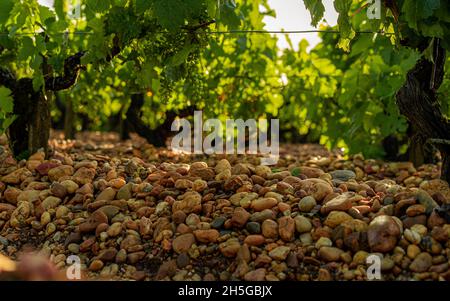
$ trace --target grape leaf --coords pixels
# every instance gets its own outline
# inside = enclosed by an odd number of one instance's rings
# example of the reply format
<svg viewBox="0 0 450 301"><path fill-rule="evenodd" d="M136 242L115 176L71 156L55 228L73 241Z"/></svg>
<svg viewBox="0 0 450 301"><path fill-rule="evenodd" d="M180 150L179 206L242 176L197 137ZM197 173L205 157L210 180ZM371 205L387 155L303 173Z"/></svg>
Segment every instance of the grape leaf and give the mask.
<svg viewBox="0 0 450 301"><path fill-rule="evenodd" d="M152 6L152 2L148 0L135 0L136 2L136 12L140 14L144 13L146 11Z"/></svg>
<svg viewBox="0 0 450 301"><path fill-rule="evenodd" d="M223 0L225 1L221 1L219 8L219 19L221 23L228 26L232 29L235 29L239 27L241 23L241 19L240 17L236 12L236 5L234 1L232 0Z"/></svg>
<svg viewBox="0 0 450 301"><path fill-rule="evenodd" d="M4 112L5 113L12 113L13 111L13 99L11 95L11 91L8 89L4 87L0 87L0 111Z"/></svg>
<svg viewBox="0 0 450 301"><path fill-rule="evenodd" d="M34 55L36 49L35 48L33 40L29 37L28 36L24 36L22 39L22 45L20 48L18 55L18 59L21 60L25 60Z"/></svg>
<svg viewBox="0 0 450 301"><path fill-rule="evenodd" d="M311 25L313 26L317 26L319 22L320 21L321 21L324 15L325 8L322 2L322 0L303 0L304 4L306 8L310 12L311 16Z"/></svg>
<svg viewBox="0 0 450 301"><path fill-rule="evenodd" d="M185 5L182 0L155 0L153 4L154 5L154 9L158 18L159 23L164 27L168 29L174 29L183 25L184 25L185 16L186 16L184 9Z"/></svg>
<svg viewBox="0 0 450 301"><path fill-rule="evenodd" d="M64 0L54 0L54 8L59 20L63 20L66 18L66 14L67 10L68 1Z"/></svg>
<svg viewBox="0 0 450 301"><path fill-rule="evenodd" d="M352 32L352 28L349 17L349 13L352 2L352 0L334 0L334 6L339 15L337 23L338 21L339 30L343 38L349 38Z"/></svg>
<svg viewBox="0 0 450 301"><path fill-rule="evenodd" d="M102 13L106 11L107 11L111 4L111 0L86 0L86 7L92 11L96 13Z"/></svg>
<svg viewBox="0 0 450 301"><path fill-rule="evenodd" d="M0 24L4 24L8 20L10 13L14 6L14 0L1 0L0 3Z"/></svg>
<svg viewBox="0 0 450 301"><path fill-rule="evenodd" d="M418 22L431 16L432 16L434 11L440 7L440 0L424 0L420 1L414 0L405 0L402 7L402 11L405 15L405 18L411 28L418 30Z"/></svg>
<svg viewBox="0 0 450 301"><path fill-rule="evenodd" d="M188 43L178 52L169 59L167 64L169 67L173 67L178 66L185 62L187 59L190 53L195 49L196 46L197 45Z"/></svg>

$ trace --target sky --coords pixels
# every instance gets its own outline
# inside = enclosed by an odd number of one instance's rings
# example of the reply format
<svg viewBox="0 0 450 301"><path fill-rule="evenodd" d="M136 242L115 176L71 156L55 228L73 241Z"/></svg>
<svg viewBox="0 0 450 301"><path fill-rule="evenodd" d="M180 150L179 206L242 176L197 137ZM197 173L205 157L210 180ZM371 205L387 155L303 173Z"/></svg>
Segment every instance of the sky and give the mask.
<svg viewBox="0 0 450 301"><path fill-rule="evenodd" d="M302 0L268 0L269 6L276 11L276 18L270 17L265 17L264 21L266 24L266 30L274 31L283 29L287 31L292 30L312 30L316 29L311 24L311 17L304 5ZM306 39L309 43L311 48L321 41L317 33L309 33L307 34L289 34L289 36L295 49L298 49L298 44L302 39ZM329 25L333 26L337 24L337 13L334 8L333 4L333 0L324 0L323 3L325 7L325 13L324 18ZM283 49L289 47L289 46L283 34L279 34L278 46Z"/></svg>
<svg viewBox="0 0 450 301"><path fill-rule="evenodd" d="M306 9L302 0L269 0L268 2L270 7L276 11L276 18L269 17L265 17L264 21L266 24L266 30L275 31L284 30L312 30L315 28L310 25L311 19L309 12ZM298 44L302 39L306 39L309 43L311 48L321 41L317 33L309 33L307 34L289 34L295 49L298 49ZM325 14L324 18L329 25L336 25L337 19L337 14L333 6L333 0L323 0L325 7ZM278 45L281 49L289 47L289 46L283 34L279 34L279 38ZM50 6L53 4L53 0L37 0L42 4Z"/></svg>

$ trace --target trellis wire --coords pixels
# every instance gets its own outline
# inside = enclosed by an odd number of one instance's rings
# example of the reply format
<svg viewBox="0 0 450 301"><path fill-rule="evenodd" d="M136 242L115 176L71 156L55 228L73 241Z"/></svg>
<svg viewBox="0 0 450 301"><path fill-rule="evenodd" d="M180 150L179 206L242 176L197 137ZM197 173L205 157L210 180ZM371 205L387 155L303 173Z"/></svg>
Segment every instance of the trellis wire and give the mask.
<svg viewBox="0 0 450 301"><path fill-rule="evenodd" d="M253 30L232 30L228 31L212 31L196 32L202 34L210 34L212 35L221 34L225 35L230 34L297 34L320 33L339 33L339 30L291 30L287 31L281 30L277 31ZM356 34L374 34L391 35L396 34L392 32L376 31L355 31ZM56 34L67 35L89 35L94 34L94 32L82 31L75 31L71 32L62 32ZM13 35L19 36L39 35L43 32L24 32L22 33L16 33ZM8 36L10 33L0 33L1 36ZM154 32L163 34L166 33L171 33L166 31ZM186 30L182 32L189 32L189 30Z"/></svg>

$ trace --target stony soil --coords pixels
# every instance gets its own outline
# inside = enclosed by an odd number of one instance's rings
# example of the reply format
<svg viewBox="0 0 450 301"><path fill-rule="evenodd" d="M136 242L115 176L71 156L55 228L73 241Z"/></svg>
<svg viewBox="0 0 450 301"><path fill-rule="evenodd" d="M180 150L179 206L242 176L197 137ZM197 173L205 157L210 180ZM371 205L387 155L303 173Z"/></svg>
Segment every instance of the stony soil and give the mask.
<svg viewBox="0 0 450 301"><path fill-rule="evenodd" d="M256 156L182 156L163 149L156 149L139 138L120 143L114 134L86 133L73 142L55 138L51 142L53 153L46 159L43 153L35 153L27 160L17 161L10 156L5 138L0 139L0 196L0 255L0 270L29 269L33 260L21 255L33 250L50 261L60 272L67 268L67 256L77 255L81 258L84 279L171 280L366 280L366 258L373 253L381 257L382 280L450 280L450 190L447 183L439 180L439 166L425 165L417 169L409 162L386 163L357 156L345 160L339 153L330 153L316 145L283 145L278 165L273 167L261 166ZM15 260L22 258L17 266L5 257Z"/></svg>

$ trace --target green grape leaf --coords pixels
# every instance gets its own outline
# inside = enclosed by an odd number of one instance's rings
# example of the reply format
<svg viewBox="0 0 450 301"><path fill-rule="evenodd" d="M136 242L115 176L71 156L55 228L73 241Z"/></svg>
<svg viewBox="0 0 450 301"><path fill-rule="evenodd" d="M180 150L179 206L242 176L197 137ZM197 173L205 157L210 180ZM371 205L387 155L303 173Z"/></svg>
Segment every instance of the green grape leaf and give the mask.
<svg viewBox="0 0 450 301"><path fill-rule="evenodd" d="M315 27L322 19L324 15L325 9L324 4L323 6L322 0L303 0L304 4L307 10L310 12L311 16L311 25Z"/></svg>
<svg viewBox="0 0 450 301"><path fill-rule="evenodd" d="M403 59L399 65L404 73L405 73L411 70L416 64L419 59L420 59L421 55L419 52L415 51L411 51L411 54L407 57Z"/></svg>
<svg viewBox="0 0 450 301"><path fill-rule="evenodd" d="M420 0L422 1L414 0L405 0L402 7L402 12L404 13L406 21L407 21L409 26L414 29L418 31L418 22L431 16L432 16L434 11L440 7L440 0Z"/></svg>
<svg viewBox="0 0 450 301"><path fill-rule="evenodd" d="M47 49L46 48L46 44L45 40L43 36L39 35L40 36L36 36L36 45L37 49L40 53L44 53Z"/></svg>
<svg viewBox="0 0 450 301"><path fill-rule="evenodd" d="M0 130L4 130L3 131L7 129L14 121L17 117L18 116L14 115L10 117L7 117L7 118L3 120L2 127L1 126Z"/></svg>
<svg viewBox="0 0 450 301"><path fill-rule="evenodd" d="M22 39L22 46L21 46L17 57L18 57L19 60L25 60L34 55L36 50L33 40L29 37L28 36L24 36Z"/></svg>
<svg viewBox="0 0 450 301"><path fill-rule="evenodd" d="M111 4L111 0L86 0L86 7L89 11L90 10L95 13L102 13L106 11L107 11Z"/></svg>
<svg viewBox="0 0 450 301"><path fill-rule="evenodd" d="M349 17L349 13L352 2L352 0L334 0L334 6L336 10L339 15L338 20L339 31L343 37L349 37L351 33L352 29L351 23Z"/></svg>
<svg viewBox="0 0 450 301"><path fill-rule="evenodd" d="M36 54L34 57L34 58L30 63L30 67L36 71L34 72L40 72L41 67L40 69L42 62L43 64L43 58L40 54Z"/></svg>
<svg viewBox="0 0 450 301"><path fill-rule="evenodd" d="M66 0L54 0L54 8L59 20L64 20L66 17L66 13L68 9L68 1Z"/></svg>
<svg viewBox="0 0 450 301"><path fill-rule="evenodd" d="M349 12L352 4L352 0L334 0L334 6L339 15L337 21L339 29L341 36L341 38L338 44L339 47L347 51L349 50L350 46L350 42L352 38L353 38L355 34L352 27L349 17Z"/></svg>
<svg viewBox="0 0 450 301"><path fill-rule="evenodd" d="M13 99L11 95L11 90L8 89L0 86L0 111L6 113L12 113L13 111Z"/></svg>
<svg viewBox="0 0 450 301"><path fill-rule="evenodd" d="M30 15L30 10L25 7L21 5L16 3L16 5L12 11L12 14L16 16L14 24L11 28L9 34L9 36L14 36L17 31L22 28L26 21L28 16Z"/></svg>
<svg viewBox="0 0 450 301"><path fill-rule="evenodd" d="M236 3L232 0L223 0L225 1L221 1L219 8L219 19L221 23L228 26L232 29L235 29L239 27L241 23L241 18L236 12L237 6L236 8Z"/></svg>
<svg viewBox="0 0 450 301"><path fill-rule="evenodd" d="M45 6L39 5L39 12L40 18L43 23L45 23L49 22L49 18L51 21L52 17L54 21L55 20L55 16L54 12L47 7Z"/></svg>
<svg viewBox="0 0 450 301"><path fill-rule="evenodd" d="M435 23L430 25L423 23L420 26L420 30L423 35L429 37L445 38L444 37L444 29L439 23Z"/></svg>
<svg viewBox="0 0 450 301"><path fill-rule="evenodd" d="M152 78L151 86L152 92L156 94L159 93L160 88L161 84L159 79L157 78Z"/></svg>
<svg viewBox="0 0 450 301"><path fill-rule="evenodd" d="M13 0L1 0L0 3L0 24L4 24L8 20L10 13L12 10L14 6L15 1Z"/></svg>
<svg viewBox="0 0 450 301"><path fill-rule="evenodd" d="M189 55L196 47L196 46L197 45L188 43L179 51L176 54L169 58L167 65L169 67L175 67L180 65L184 63L187 59Z"/></svg>
<svg viewBox="0 0 450 301"><path fill-rule="evenodd" d="M126 5L128 1L129 0L114 0L114 5L122 7Z"/></svg>
<svg viewBox="0 0 450 301"><path fill-rule="evenodd" d="M136 2L136 11L138 14L142 14L150 8L151 8L152 4L152 2L148 0L135 0Z"/></svg>
<svg viewBox="0 0 450 301"><path fill-rule="evenodd" d="M209 17L214 18L216 18L217 10L218 6L218 0L207 0L207 10Z"/></svg>
<svg viewBox="0 0 450 301"><path fill-rule="evenodd" d="M154 0L153 3L154 7L159 23L164 27L168 29L174 29L183 25L184 25L185 13L184 9L185 5L182 0Z"/></svg>

